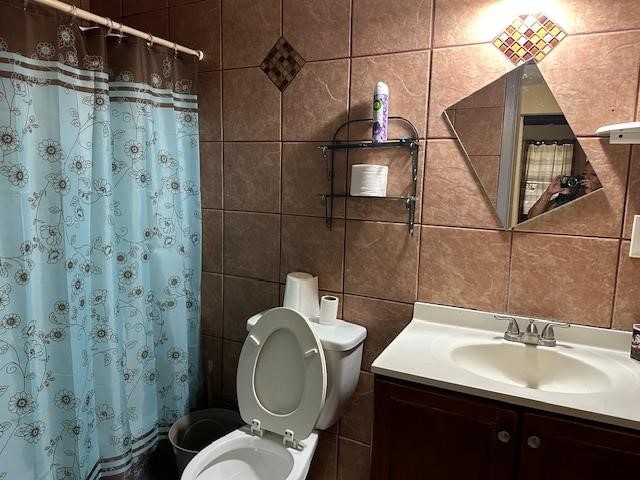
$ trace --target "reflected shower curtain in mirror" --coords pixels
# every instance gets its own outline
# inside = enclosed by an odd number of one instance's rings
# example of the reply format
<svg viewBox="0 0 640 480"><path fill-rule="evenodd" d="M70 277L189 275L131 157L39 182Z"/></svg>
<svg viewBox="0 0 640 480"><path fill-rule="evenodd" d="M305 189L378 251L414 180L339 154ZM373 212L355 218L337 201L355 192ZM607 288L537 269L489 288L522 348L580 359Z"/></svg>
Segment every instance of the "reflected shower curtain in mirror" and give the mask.
<svg viewBox="0 0 640 480"><path fill-rule="evenodd" d="M0 480L136 478L135 467L175 419L193 407L198 387L201 245L197 99L195 91L196 59L131 37L119 39L100 27L82 31L72 17L32 5L23 11L23 2L1 1L0 8L0 200L2 223L0 230Z"/></svg>
<svg viewBox="0 0 640 480"><path fill-rule="evenodd" d="M523 207L522 214L527 214L532 205L537 201L556 176L563 175L570 175L572 168L574 145L573 143L552 143L548 144L531 142L527 145L526 152L526 164L525 185Z"/></svg>

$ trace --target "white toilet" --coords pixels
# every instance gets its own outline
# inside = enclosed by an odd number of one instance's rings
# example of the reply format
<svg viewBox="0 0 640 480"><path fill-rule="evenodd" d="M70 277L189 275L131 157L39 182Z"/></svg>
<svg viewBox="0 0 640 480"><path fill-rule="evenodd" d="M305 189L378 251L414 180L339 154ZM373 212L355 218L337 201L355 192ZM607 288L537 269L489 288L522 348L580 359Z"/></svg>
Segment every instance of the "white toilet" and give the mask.
<svg viewBox="0 0 640 480"><path fill-rule="evenodd" d="M357 386L362 356L362 346L367 330L360 326L338 320L332 325L323 325L307 320L294 310L278 307L250 318L247 322L249 333L241 351L237 373L237 394L240 413L247 425L215 441L194 457L183 472L181 480L305 480L319 438L313 428L324 429L332 425L339 417Z"/></svg>

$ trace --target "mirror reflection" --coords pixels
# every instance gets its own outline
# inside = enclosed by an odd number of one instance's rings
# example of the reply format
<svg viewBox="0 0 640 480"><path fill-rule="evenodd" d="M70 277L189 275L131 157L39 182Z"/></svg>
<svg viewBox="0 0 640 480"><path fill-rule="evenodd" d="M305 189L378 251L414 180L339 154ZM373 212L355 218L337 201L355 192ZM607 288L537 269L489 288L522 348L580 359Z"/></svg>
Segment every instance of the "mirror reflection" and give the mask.
<svg viewBox="0 0 640 480"><path fill-rule="evenodd" d="M510 227L568 204L602 187L600 181L536 64L528 63L517 68L447 109L444 115L457 137L472 168L505 228Z"/></svg>

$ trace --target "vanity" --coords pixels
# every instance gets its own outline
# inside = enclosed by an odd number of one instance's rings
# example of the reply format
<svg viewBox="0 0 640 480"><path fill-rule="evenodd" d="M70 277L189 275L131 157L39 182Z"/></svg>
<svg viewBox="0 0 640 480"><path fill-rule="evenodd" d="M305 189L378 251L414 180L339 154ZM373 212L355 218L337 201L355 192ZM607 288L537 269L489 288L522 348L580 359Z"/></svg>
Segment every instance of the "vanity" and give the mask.
<svg viewBox="0 0 640 480"><path fill-rule="evenodd" d="M557 342L556 346L536 346L505 340L505 333L514 335L514 326L490 313L416 302L413 320L373 362L372 371L375 375L375 400L371 479L483 480L570 480L621 479L635 477L640 468L640 363L629 358L630 333L575 325L552 333ZM541 329L545 321L535 321Z"/></svg>

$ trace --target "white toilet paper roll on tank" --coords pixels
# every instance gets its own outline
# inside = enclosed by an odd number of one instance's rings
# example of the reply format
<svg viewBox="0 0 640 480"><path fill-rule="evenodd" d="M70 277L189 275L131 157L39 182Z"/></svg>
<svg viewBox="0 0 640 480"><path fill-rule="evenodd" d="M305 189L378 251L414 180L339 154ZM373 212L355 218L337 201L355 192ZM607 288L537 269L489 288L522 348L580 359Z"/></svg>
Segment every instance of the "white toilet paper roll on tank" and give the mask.
<svg viewBox="0 0 640 480"><path fill-rule="evenodd" d="M325 295L321 297L320 310L319 323L322 324L329 325L334 324L337 318L338 309L339 303L338 297Z"/></svg>

